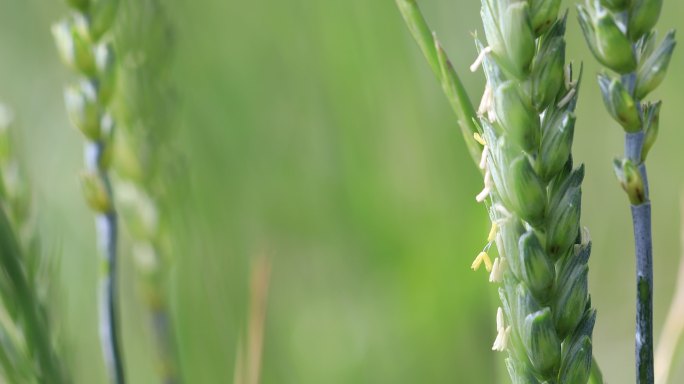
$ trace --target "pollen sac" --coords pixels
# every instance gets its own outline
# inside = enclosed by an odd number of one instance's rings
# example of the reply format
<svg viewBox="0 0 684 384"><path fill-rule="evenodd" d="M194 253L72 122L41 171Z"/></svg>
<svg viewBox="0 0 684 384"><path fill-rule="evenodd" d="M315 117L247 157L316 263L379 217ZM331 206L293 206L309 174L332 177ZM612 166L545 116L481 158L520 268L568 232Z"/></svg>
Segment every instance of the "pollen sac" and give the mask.
<svg viewBox="0 0 684 384"><path fill-rule="evenodd" d="M550 309L548 307L533 313L525 317L523 328L523 342L527 350L530 361L535 369L545 375L550 373L559 368L557 365L560 359L561 353L561 344L555 329Z"/></svg>
<svg viewBox="0 0 684 384"><path fill-rule="evenodd" d="M592 344L589 336L583 335L568 346L563 346L562 360L559 377L561 383L586 383L589 379L592 362Z"/></svg>
<svg viewBox="0 0 684 384"><path fill-rule="evenodd" d="M540 36L547 31L550 26L554 23L558 15L561 3L561 0L530 0L530 11L532 28L536 36Z"/></svg>
<svg viewBox="0 0 684 384"><path fill-rule="evenodd" d="M531 77L531 97L534 107L538 110L544 110L554 101L564 81L565 45L565 41L561 35L552 37L545 39L533 63Z"/></svg>
<svg viewBox="0 0 684 384"><path fill-rule="evenodd" d="M661 101L656 103L646 104L644 108L644 141L641 154L641 158L642 162L645 161L650 150L655 143L659 132L659 128L660 110L662 105Z"/></svg>
<svg viewBox="0 0 684 384"><path fill-rule="evenodd" d="M499 57L507 57L506 48L503 37L501 33L500 24L499 6L496 4L492 4L492 0L482 0L481 15L487 42L492 49L495 55Z"/></svg>
<svg viewBox="0 0 684 384"><path fill-rule="evenodd" d="M68 19L54 25L52 31L60 55L65 64L84 75L89 76L93 76L96 71L94 54L89 39L83 32L82 28L77 27L74 19Z"/></svg>
<svg viewBox="0 0 684 384"><path fill-rule="evenodd" d="M676 44L674 31L670 31L661 44L644 62L640 64L637 74L635 93L636 99L642 99L661 84L665 76Z"/></svg>
<svg viewBox="0 0 684 384"><path fill-rule="evenodd" d="M510 202L513 209L522 219L534 226L539 225L543 222L546 203L546 196L543 184L529 162L526 156L518 156L511 164L506 179Z"/></svg>
<svg viewBox="0 0 684 384"><path fill-rule="evenodd" d="M95 141L100 139L102 131L101 128L101 112L100 107L97 101L97 92L95 87L92 82L84 80L80 82L78 86L73 86L66 88L64 95L67 112L72 123L79 130L90 140Z"/></svg>
<svg viewBox="0 0 684 384"><path fill-rule="evenodd" d="M559 279L556 292L554 296L556 300L554 308L562 309L554 313L555 317L555 325L559 334L564 336L572 332L577 326L581 320L584 314L588 297L588 284L587 280L588 268L587 264L578 264L571 271ZM568 257L572 257L571 253Z"/></svg>
<svg viewBox="0 0 684 384"><path fill-rule="evenodd" d="M119 5L120 0L94 0L89 13L90 35L93 41L98 41L106 31L110 29L115 18Z"/></svg>
<svg viewBox="0 0 684 384"><path fill-rule="evenodd" d="M547 257L543 248L536 235L532 232L527 232L520 238L518 248L519 246L520 263L522 266L523 278L532 293L541 301L545 301L549 295L552 287L555 276L555 270L553 265Z"/></svg>
<svg viewBox="0 0 684 384"><path fill-rule="evenodd" d="M637 64L630 39L620 30L614 17L611 13L604 9L599 11L578 5L578 10L580 25L582 29L586 40L592 52L599 62L611 69L619 73L624 74L635 71Z"/></svg>
<svg viewBox="0 0 684 384"><path fill-rule="evenodd" d="M496 115L508 136L514 143L527 152L536 152L540 141L540 121L538 115L529 101L524 98L518 85L510 80L502 84L495 90L494 103L494 107Z"/></svg>
<svg viewBox="0 0 684 384"><path fill-rule="evenodd" d="M662 10L663 0L633 0L629 11L628 24L628 32L633 41L636 41L645 34L649 32L656 24L660 16L661 10Z"/></svg>
<svg viewBox="0 0 684 384"><path fill-rule="evenodd" d="M535 54L535 37L532 28L529 12L529 5L525 2L514 2L506 8L500 20L504 43L507 53L507 57L516 72L521 74L527 73L530 65Z"/></svg>
<svg viewBox="0 0 684 384"><path fill-rule="evenodd" d="M599 85L602 93L604 102L609 112L614 119L621 124L625 131L629 133L634 133L640 131L642 127L641 118L636 104L634 100L622 83L617 79L612 78L604 74L599 74L598 79Z"/></svg>

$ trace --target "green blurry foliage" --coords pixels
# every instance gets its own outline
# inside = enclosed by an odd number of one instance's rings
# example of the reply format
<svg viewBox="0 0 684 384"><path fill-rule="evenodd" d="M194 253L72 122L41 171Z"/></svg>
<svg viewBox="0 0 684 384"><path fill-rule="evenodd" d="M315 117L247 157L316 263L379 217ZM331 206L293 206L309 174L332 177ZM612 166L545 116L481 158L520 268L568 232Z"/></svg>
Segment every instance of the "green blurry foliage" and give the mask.
<svg viewBox="0 0 684 384"><path fill-rule="evenodd" d="M168 73L176 85L178 124L174 141L188 175L176 181L183 190L174 200L184 219L173 219L178 257L171 286L185 376L198 383L222 382L232 376L239 333L246 328L249 260L265 248L271 251L273 264L263 362L263 383L492 383L507 377L501 356L489 351L497 331L492 313L498 300L484 273L473 273L468 267L487 239L487 214L473 199L481 188L481 176L474 167L450 107L391 1L267 1L171 0L166 2L174 25L173 64ZM69 127L61 92L70 75L61 64L50 33L50 24L67 10L60 1L25 0L0 2L0 96L14 107L22 128L22 152L43 210L41 228L47 245L61 249L64 338L69 340L75 382L104 383L96 323L96 277L84 272L97 270L92 217L81 198L79 172L82 162L79 132ZM568 22L568 59L585 62L585 76L574 132L574 161L587 164L583 193L583 223L591 229L593 246L589 280L593 303L599 313L594 334L594 349L606 379L615 383L632 381L633 343L633 265L624 257L633 251L622 240L631 229L622 191L616 188L610 161L620 150L621 134L605 111L598 86L591 79L599 70L576 23ZM672 107L663 109L658 149L649 153L652 199L664 202L654 207L654 229L659 258L656 262L656 326L660 325L670 300L678 251L678 216L665 202L676 203L684 176L673 167L684 162L684 133L676 122L676 106L684 102L677 85L684 81L682 55L673 55L667 80L654 92ZM421 5L472 96L482 94L483 76L466 71L476 56L470 33L479 29L479 3L450 0L422 0ZM133 260L124 254L121 266L121 309L127 368L132 382L154 382L153 350L143 306L138 299ZM684 5L671 1L664 4L661 25L681 29ZM566 0L561 9L574 5Z"/></svg>

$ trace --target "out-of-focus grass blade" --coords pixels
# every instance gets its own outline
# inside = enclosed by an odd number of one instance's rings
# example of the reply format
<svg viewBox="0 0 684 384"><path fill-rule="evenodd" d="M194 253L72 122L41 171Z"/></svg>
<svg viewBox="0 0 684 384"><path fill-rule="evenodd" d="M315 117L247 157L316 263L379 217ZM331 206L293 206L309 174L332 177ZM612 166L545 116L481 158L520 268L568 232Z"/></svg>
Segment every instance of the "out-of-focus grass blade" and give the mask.
<svg viewBox="0 0 684 384"><path fill-rule="evenodd" d="M458 118L460 128L469 151L475 162L479 162L482 149L481 145L474 139L473 134L479 131L475 123L477 116L472 103L461 81L436 38L429 28L415 0L396 0L397 5L408 27L430 65L432 70L440 82L451 105Z"/></svg>

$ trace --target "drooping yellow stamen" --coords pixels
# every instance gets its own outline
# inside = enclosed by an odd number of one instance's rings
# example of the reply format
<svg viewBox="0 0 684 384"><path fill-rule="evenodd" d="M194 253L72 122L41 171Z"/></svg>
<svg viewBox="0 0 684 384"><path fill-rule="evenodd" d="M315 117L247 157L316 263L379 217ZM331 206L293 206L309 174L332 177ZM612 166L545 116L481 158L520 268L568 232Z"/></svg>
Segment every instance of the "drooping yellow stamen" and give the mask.
<svg viewBox="0 0 684 384"><path fill-rule="evenodd" d="M488 272L491 272L493 264L489 256L486 252L482 251L478 255L473 262L471 266L472 270L477 271L482 263L484 263L485 267Z"/></svg>
<svg viewBox="0 0 684 384"><path fill-rule="evenodd" d="M479 168L483 170L485 170L487 167L487 162L488 150L488 145L484 145L483 151L482 152L480 161L478 165Z"/></svg>
<svg viewBox="0 0 684 384"><path fill-rule="evenodd" d="M484 60L486 55L492 52L493 50L492 48L488 46L481 51L475 61L470 67L471 72L476 72L482 64Z"/></svg>
<svg viewBox="0 0 684 384"><path fill-rule="evenodd" d="M497 311L496 321L497 325L497 336L492 346L492 350L497 351L503 351L506 349L511 327L510 326L506 327L505 324L503 311L500 306Z"/></svg>
<svg viewBox="0 0 684 384"><path fill-rule="evenodd" d="M486 142L484 139L478 132L474 132L473 135L474 139L479 143L484 146L485 144L486 146Z"/></svg>
<svg viewBox="0 0 684 384"><path fill-rule="evenodd" d="M488 242L491 242L495 240L498 230L498 226L496 223L492 223L492 225L489 233L487 239Z"/></svg>
<svg viewBox="0 0 684 384"><path fill-rule="evenodd" d="M564 108L572 99L575 95L577 91L576 92L576 88L572 88L563 98L558 104L557 107L560 108Z"/></svg>

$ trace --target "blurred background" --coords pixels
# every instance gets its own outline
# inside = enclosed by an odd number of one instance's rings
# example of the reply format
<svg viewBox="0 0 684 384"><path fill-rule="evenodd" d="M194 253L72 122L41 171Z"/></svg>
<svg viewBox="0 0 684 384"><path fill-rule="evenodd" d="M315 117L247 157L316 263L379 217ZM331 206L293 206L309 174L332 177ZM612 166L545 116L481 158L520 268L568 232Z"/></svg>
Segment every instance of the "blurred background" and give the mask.
<svg viewBox="0 0 684 384"><path fill-rule="evenodd" d="M178 101L173 118L178 127L176 145L189 175L177 184L189 191L178 205L186 213L185 230L176 232L177 259L171 288L183 368L189 383L231 383L239 334L246 328L250 261L263 253L271 257L272 269L263 361L263 383L506 383L502 355L492 352L498 298L484 271L472 272L469 264L484 245L489 228L484 208L474 201L483 181L468 156L453 114L392 1L171 0L164 3L173 20L176 40L171 70ZM68 12L62 1L0 0L0 99L15 109L22 150L40 206L41 228L47 249L61 258L60 321L76 383L105 383L98 338L96 290L98 265L92 216L82 199L78 177L82 164L82 137L67 121L62 96L63 86L75 77L59 62L49 26ZM583 223L590 228L594 244L590 268L590 291L599 315L595 333L595 354L609 383L633 383L634 268L630 218L626 198L614 179L611 160L622 152L622 132L605 112L594 77L598 69L582 38L569 0L568 58L585 64L585 81L577 115L575 159L588 165L584 188ZM683 189L684 133L676 117L682 106L683 54L676 52L667 80L652 97L665 99L660 137L648 160L654 213L656 337L671 299L679 255L679 199ZM467 71L476 54L470 33L481 29L478 0L425 0L420 3L432 28L436 30L474 100L480 101L484 75ZM131 383L154 383L151 338L136 289L133 261L121 248L121 311L125 355ZM658 29L684 29L683 4L667 0ZM680 371L673 382L684 380Z"/></svg>

